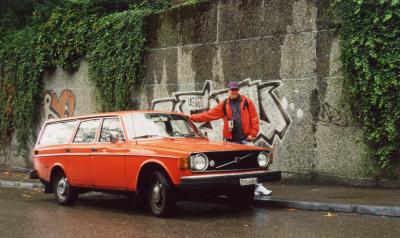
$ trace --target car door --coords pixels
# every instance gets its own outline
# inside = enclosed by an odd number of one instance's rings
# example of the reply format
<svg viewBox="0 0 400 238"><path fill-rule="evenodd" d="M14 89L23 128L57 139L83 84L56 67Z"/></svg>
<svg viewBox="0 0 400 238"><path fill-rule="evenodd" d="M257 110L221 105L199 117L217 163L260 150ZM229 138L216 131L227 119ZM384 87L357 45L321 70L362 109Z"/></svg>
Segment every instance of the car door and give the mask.
<svg viewBox="0 0 400 238"><path fill-rule="evenodd" d="M99 118L95 119L82 120L79 125L77 129L74 137L71 144L65 148L65 154L69 157L64 162L67 169L67 174L69 177L71 184L75 185L86 186L92 186L92 181L90 169L92 148L96 138L96 134L101 121Z"/></svg>
<svg viewBox="0 0 400 238"><path fill-rule="evenodd" d="M91 173L94 186L102 188L119 189L127 187L126 183L125 164L125 150L126 152L125 143L126 139L124 134L122 125L119 117L104 117L102 120L98 141L93 148L91 159ZM113 143L109 140L112 133L119 138L119 142Z"/></svg>

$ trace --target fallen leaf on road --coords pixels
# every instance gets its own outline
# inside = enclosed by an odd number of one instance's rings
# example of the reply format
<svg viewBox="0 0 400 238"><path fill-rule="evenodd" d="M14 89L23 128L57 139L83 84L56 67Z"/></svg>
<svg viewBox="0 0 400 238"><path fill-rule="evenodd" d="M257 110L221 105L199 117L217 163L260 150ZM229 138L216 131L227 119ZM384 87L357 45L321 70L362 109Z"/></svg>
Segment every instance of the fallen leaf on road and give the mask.
<svg viewBox="0 0 400 238"><path fill-rule="evenodd" d="M290 211L292 212L297 210L294 208L289 208L285 210Z"/></svg>
<svg viewBox="0 0 400 238"><path fill-rule="evenodd" d="M10 173L8 172L4 172L5 175L8 175Z"/></svg>
<svg viewBox="0 0 400 238"><path fill-rule="evenodd" d="M334 213L329 212L325 215L323 216L330 217L334 217L338 216Z"/></svg>
<svg viewBox="0 0 400 238"><path fill-rule="evenodd" d="M25 197L30 198L31 196L23 194L22 196Z"/></svg>

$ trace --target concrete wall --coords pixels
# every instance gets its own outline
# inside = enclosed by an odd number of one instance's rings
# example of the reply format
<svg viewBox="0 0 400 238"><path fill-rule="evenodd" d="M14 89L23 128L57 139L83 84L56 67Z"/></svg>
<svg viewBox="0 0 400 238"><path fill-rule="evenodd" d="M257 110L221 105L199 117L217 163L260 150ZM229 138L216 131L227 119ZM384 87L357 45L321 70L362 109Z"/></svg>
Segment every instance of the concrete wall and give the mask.
<svg viewBox="0 0 400 238"><path fill-rule="evenodd" d="M209 1L195 6L176 8L163 14L150 17L148 32L148 50L145 58L146 74L145 84L142 89L135 93L136 100L140 101L140 107L180 111L187 113L195 113L209 109L226 96L226 83L230 81L241 81L242 85L241 91L255 101L261 120L261 132L255 143L261 145L273 145L276 157L274 167L288 172L286 176L297 178L326 178L340 182L361 183L370 183L362 179L366 177L363 165L365 153L359 128L353 124L348 108L343 101L339 43L337 30L328 13L329 5L327 1L306 0L260 0L224 1ZM222 121L206 125L199 124L211 139L221 140Z"/></svg>
<svg viewBox="0 0 400 238"><path fill-rule="evenodd" d="M132 92L132 99L137 101L141 109L159 109L195 113L207 110L227 96L226 83L230 81L241 81L241 92L248 96L255 102L261 123L260 135L256 138L256 145L273 146L275 157L274 167L286 172L286 178L332 180L345 183L367 185L371 182L368 178L362 165L365 157L365 150L359 128L353 124L347 105L343 102L341 67L339 57L339 40L337 30L328 13L329 4L325 1L309 0L222 0L205 2L195 6L177 7L163 14L150 16L148 26L147 52L145 56L145 78L143 86ZM43 118L79 115L95 112L97 105L93 87L88 80L88 66L84 62L77 73L71 74L58 70L45 76L45 96L41 113ZM222 140L222 120L206 124L198 124L209 136L213 140ZM20 166L27 166L22 160L16 158L12 147L13 157L11 163Z"/></svg>

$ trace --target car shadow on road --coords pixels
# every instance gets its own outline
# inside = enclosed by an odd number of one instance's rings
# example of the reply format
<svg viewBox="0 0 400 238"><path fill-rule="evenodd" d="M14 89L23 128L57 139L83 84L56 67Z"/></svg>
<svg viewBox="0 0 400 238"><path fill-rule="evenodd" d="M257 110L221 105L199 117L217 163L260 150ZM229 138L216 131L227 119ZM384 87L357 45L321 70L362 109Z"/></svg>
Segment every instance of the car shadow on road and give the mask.
<svg viewBox="0 0 400 238"><path fill-rule="evenodd" d="M239 207L231 205L226 198L220 197L219 198L201 199L196 199L190 198L177 202L177 205L170 217L175 219L202 218L233 217L249 216L255 213L253 206ZM106 210L118 213L133 214L143 216L152 216L151 212L144 206L139 207L135 205L133 200L131 197L101 193L91 193L80 195L76 205L98 210Z"/></svg>

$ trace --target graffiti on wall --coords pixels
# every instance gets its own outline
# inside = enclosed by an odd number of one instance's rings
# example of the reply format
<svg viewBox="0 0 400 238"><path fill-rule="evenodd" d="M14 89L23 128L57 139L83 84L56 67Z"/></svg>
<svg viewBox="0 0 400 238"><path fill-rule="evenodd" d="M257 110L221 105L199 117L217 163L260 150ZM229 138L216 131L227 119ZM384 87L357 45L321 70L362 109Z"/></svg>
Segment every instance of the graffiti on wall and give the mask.
<svg viewBox="0 0 400 238"><path fill-rule="evenodd" d="M289 115L282 106L277 95L275 94L275 90L281 85L281 81L274 81L262 82L258 80L245 79L239 83L241 94L245 95L253 100L258 114L260 118L260 132L254 142L256 145L265 146L272 146L276 138L283 139L291 123ZM175 92L172 97L168 98L158 99L153 100L151 108L153 110L174 111L189 114L194 114L203 112L209 110L228 97L228 89L217 90L213 90L212 81L207 80L202 91L179 92ZM201 123L196 123L200 130L207 135L209 139L217 141L223 139L222 134L223 120L216 120L211 122Z"/></svg>
<svg viewBox="0 0 400 238"><path fill-rule="evenodd" d="M58 98L56 94L53 90L49 90L45 91L44 95L43 108L44 117L47 121L47 119L56 118L63 118L73 116L75 108L75 97L74 93L70 90L66 89L64 89L61 93L59 97Z"/></svg>

